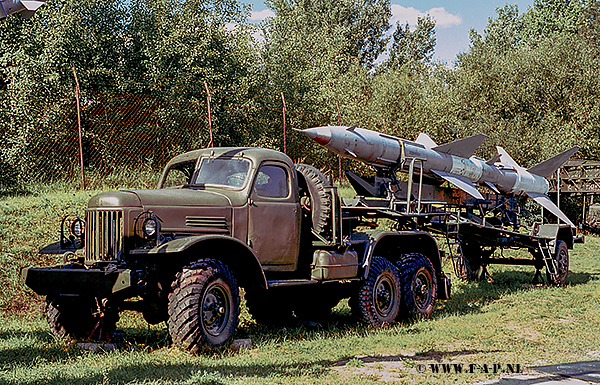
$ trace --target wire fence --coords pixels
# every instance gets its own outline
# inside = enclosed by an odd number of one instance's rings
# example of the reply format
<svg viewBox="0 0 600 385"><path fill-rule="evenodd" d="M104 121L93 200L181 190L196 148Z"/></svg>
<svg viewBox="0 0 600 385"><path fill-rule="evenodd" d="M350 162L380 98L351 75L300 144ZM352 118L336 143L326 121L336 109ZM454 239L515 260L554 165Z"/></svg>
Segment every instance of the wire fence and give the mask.
<svg viewBox="0 0 600 385"><path fill-rule="evenodd" d="M141 76L127 75L101 81L82 71L72 81L42 89L22 89L7 87L0 91L0 186L13 184L15 179L58 180L78 180L82 174L109 175L115 171L128 169L159 170L174 156L183 152L209 146L211 142L211 109L219 134L214 145L259 145L283 150L286 146L283 133L291 126L285 127L286 107L306 110L305 102L294 100L287 101L281 92L269 95L246 88L242 90L216 85L211 86L196 82L183 83L175 79L159 79ZM305 149L301 144L287 148L290 156L301 158ZM75 80L78 76L82 83L78 94ZM335 164L337 171L337 159L331 159L329 163Z"/></svg>

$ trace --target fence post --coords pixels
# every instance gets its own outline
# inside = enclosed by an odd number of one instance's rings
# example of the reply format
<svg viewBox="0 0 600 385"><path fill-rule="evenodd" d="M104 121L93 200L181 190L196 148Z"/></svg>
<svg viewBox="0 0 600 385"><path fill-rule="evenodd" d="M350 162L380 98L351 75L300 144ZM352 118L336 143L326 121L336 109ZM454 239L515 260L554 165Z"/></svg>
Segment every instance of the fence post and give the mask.
<svg viewBox="0 0 600 385"><path fill-rule="evenodd" d="M78 122L79 144L80 169L81 173L81 177L82 189L86 189L85 182L84 168L83 157L82 134L81 120L80 105L80 88L74 65L72 68L74 76L75 82L75 93L77 113Z"/></svg>
<svg viewBox="0 0 600 385"><path fill-rule="evenodd" d="M210 139L208 148L209 147L213 147L213 136L212 127L211 108L210 104L211 100L211 97L209 89L206 81L204 81L204 85L207 93L207 105L208 113L209 133Z"/></svg>
<svg viewBox="0 0 600 385"><path fill-rule="evenodd" d="M285 154L287 155L286 140L286 105L283 92L281 92L281 96L283 105L282 115L283 113L283 149Z"/></svg>
<svg viewBox="0 0 600 385"><path fill-rule="evenodd" d="M341 155L338 155L338 180L341 187L342 181L342 164ZM338 126L342 125L341 124L341 116L338 102L336 102L337 112L338 113L337 122Z"/></svg>

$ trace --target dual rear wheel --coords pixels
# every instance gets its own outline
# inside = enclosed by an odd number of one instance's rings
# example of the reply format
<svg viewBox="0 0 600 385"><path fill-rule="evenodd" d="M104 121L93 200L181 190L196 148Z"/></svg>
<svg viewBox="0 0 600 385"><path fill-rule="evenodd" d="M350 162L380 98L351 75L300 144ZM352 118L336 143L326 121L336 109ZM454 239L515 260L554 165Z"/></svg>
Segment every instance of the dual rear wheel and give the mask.
<svg viewBox="0 0 600 385"><path fill-rule="evenodd" d="M375 327L381 327L389 324L397 319L419 317L426 318L430 316L433 311L437 294L437 282L435 272L431 263L428 258L421 254L406 254L395 264L384 258L378 256L374 257L370 267L367 279L361 282L357 294L349 300L352 310L362 321Z"/></svg>

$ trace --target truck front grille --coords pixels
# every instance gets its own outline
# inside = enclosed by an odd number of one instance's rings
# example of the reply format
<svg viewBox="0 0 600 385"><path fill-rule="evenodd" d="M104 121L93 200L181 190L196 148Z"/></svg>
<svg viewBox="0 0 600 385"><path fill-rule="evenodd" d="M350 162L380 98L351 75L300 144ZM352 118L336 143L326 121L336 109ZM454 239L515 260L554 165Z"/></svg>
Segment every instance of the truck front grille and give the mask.
<svg viewBox="0 0 600 385"><path fill-rule="evenodd" d="M116 260L119 252L123 252L123 238L124 234L123 227L123 212L115 210L87 210L85 217L86 222L85 241L85 260L87 264L102 260Z"/></svg>

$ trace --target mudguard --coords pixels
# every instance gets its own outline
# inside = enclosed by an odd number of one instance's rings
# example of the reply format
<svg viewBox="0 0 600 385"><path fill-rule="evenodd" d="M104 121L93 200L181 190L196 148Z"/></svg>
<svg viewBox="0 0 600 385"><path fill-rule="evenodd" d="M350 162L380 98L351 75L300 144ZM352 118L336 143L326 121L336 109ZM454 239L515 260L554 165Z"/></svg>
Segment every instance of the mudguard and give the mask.
<svg viewBox="0 0 600 385"><path fill-rule="evenodd" d="M229 236L221 235L201 235L199 236L191 236L179 238L169 241L150 249L140 249L132 250L129 254L138 255L146 255L155 257L159 257L163 254L175 255L190 254L197 254L199 258L191 257L190 261L199 259L203 256L221 260L231 268L240 286L258 286L263 288L267 287L266 279L260 263L253 250L240 240Z"/></svg>

